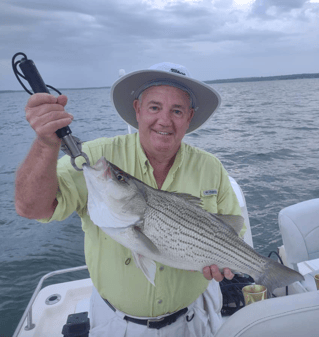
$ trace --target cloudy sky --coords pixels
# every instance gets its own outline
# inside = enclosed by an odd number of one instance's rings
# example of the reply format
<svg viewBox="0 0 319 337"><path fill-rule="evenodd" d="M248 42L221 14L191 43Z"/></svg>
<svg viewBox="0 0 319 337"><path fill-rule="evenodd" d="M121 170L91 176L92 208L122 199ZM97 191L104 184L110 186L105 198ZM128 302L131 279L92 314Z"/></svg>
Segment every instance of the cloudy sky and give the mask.
<svg viewBox="0 0 319 337"><path fill-rule="evenodd" d="M17 90L21 88L13 74L11 64L12 56L18 52L23 52L35 62L46 83L50 84L58 88L110 86L118 77L119 69L123 68L128 72L149 67L156 63L168 61L185 65L196 79L203 80L319 72L319 0L66 0L0 0L0 90Z"/></svg>

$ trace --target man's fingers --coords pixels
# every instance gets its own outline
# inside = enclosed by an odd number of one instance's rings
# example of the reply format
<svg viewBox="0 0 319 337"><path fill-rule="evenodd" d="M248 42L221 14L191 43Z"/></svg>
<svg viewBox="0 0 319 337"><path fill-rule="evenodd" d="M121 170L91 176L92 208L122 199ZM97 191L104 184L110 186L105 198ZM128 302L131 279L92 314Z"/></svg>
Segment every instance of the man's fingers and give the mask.
<svg viewBox="0 0 319 337"><path fill-rule="evenodd" d="M27 103L27 108L32 108L45 104L58 104L63 106L64 107L66 106L67 102L68 101L67 96L63 95L56 97L50 94L46 93L37 93L32 95L31 96Z"/></svg>
<svg viewBox="0 0 319 337"><path fill-rule="evenodd" d="M50 94L46 93L38 93L31 95L31 96L28 101L27 104L26 108L33 108L43 104L53 104L58 102L58 99L54 96Z"/></svg>
<svg viewBox="0 0 319 337"><path fill-rule="evenodd" d="M38 93L31 96L26 106L26 119L42 141L47 144L57 144L59 140L55 133L59 129L65 127L71 123L73 119L73 115L70 114L65 111L64 107L67 103L67 98L65 95L61 95L56 98L52 95L45 93Z"/></svg>
<svg viewBox="0 0 319 337"><path fill-rule="evenodd" d="M66 106L67 102L68 101L67 96L63 95L61 95L57 97L57 103L63 106L64 107Z"/></svg>
<svg viewBox="0 0 319 337"><path fill-rule="evenodd" d="M73 119L73 115L69 114L64 111L52 111L48 113L37 118L35 123L34 124L34 128L37 133L37 128L44 128L47 126L51 125L52 127L52 132L54 132L61 128L66 126L70 124Z"/></svg>
<svg viewBox="0 0 319 337"><path fill-rule="evenodd" d="M72 122L72 118L68 117L51 120L46 121L42 124L39 123L39 126L34 126L34 129L38 135L41 138L54 133L59 129L60 129L67 126Z"/></svg>
<svg viewBox="0 0 319 337"><path fill-rule="evenodd" d="M212 276L217 282L221 282L223 280L224 276L220 271L219 269L216 265L212 265L211 267L210 265L210 268Z"/></svg>
<svg viewBox="0 0 319 337"><path fill-rule="evenodd" d="M223 272L223 273L226 278L226 279L230 280L233 279L234 275L229 268L225 268Z"/></svg>
<svg viewBox="0 0 319 337"><path fill-rule="evenodd" d="M212 266L208 266L203 269L203 274L206 279L210 280L214 279L218 282L221 282L224 278L225 277L230 280L234 277L234 275L229 268L225 268L222 274L219 269L216 265L210 265Z"/></svg>
<svg viewBox="0 0 319 337"><path fill-rule="evenodd" d="M46 118L53 117L53 119L54 119L58 118L58 114L59 112L64 113L66 113L63 106L59 104L43 104L39 106L32 108L26 107L26 118L29 122L42 116L46 116Z"/></svg>
<svg viewBox="0 0 319 337"><path fill-rule="evenodd" d="M214 279L218 282L220 282L224 277L221 273L216 265L211 265L213 266L208 266L203 269L203 274L205 278L209 280Z"/></svg>
<svg viewBox="0 0 319 337"><path fill-rule="evenodd" d="M210 272L210 267L206 267L204 268L203 269L203 274L206 279L210 280L212 279L211 270Z"/></svg>
<svg viewBox="0 0 319 337"><path fill-rule="evenodd" d="M57 105L63 109L63 110L49 111L46 110L44 106L42 111L38 111L35 113L27 111L26 116L26 118L30 124L33 129L38 133L39 129L49 123L59 122L59 125L62 123L66 124L61 127L68 125L69 124L70 124L73 119L73 115L66 113L61 105ZM55 132L57 129L53 131Z"/></svg>

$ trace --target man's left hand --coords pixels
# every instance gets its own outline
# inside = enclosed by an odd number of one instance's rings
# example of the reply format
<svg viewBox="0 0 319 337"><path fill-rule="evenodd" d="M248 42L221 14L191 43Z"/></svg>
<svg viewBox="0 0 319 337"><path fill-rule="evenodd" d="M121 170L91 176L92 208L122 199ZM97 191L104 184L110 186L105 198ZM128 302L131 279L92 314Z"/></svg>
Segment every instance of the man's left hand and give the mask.
<svg viewBox="0 0 319 337"><path fill-rule="evenodd" d="M218 282L221 282L226 276L226 279L231 280L234 276L234 275L229 268L225 268L223 271L223 273L222 274L217 266L218 265L210 265L212 266L208 266L203 269L203 274L206 279L210 280L214 279Z"/></svg>

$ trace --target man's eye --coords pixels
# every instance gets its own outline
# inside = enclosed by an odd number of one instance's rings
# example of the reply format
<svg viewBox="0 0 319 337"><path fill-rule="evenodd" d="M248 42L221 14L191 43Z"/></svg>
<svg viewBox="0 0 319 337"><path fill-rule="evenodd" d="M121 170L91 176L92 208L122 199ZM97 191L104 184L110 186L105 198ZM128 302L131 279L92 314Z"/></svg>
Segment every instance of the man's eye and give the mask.
<svg viewBox="0 0 319 337"><path fill-rule="evenodd" d="M158 107L156 106L151 106L150 109L152 112L157 112L158 111Z"/></svg>
<svg viewBox="0 0 319 337"><path fill-rule="evenodd" d="M178 110L175 110L173 111L175 115L180 116L182 115L182 111Z"/></svg>

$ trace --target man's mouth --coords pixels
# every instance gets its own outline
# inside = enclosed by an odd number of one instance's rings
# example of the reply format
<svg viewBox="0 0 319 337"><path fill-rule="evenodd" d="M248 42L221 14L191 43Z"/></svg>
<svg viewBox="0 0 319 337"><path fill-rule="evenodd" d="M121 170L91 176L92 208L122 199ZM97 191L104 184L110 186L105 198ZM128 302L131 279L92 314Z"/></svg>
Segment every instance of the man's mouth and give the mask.
<svg viewBox="0 0 319 337"><path fill-rule="evenodd" d="M157 134L164 135L170 135L173 133L168 132L158 131L156 131Z"/></svg>

